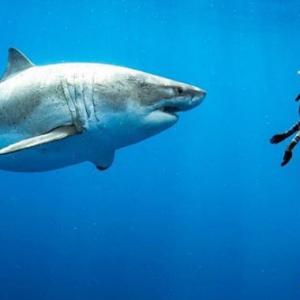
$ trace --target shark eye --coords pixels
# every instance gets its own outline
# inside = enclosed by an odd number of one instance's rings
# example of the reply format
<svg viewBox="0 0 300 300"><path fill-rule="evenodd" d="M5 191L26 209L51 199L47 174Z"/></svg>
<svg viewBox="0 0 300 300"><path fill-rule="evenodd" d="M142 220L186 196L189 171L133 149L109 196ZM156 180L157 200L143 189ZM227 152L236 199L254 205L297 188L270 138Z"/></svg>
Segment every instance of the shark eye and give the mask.
<svg viewBox="0 0 300 300"><path fill-rule="evenodd" d="M179 95L181 95L183 93L183 89L180 87L178 87L177 90Z"/></svg>

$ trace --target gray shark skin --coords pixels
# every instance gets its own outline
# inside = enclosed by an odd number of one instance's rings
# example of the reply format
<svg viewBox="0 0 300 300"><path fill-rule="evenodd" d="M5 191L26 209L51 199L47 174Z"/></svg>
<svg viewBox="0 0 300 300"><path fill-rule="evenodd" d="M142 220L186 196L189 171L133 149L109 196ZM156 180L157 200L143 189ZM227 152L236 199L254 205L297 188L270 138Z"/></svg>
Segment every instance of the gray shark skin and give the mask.
<svg viewBox="0 0 300 300"><path fill-rule="evenodd" d="M100 170L104 170L110 167L114 159L114 154L117 149L136 143L159 133L175 124L179 120L178 112L189 110L199 105L205 97L206 93L200 88L131 69L112 65L93 63L65 63L41 66L36 66L17 49L10 48L7 68L0 82L0 169L19 172L36 172L52 170L88 161L92 162Z"/></svg>

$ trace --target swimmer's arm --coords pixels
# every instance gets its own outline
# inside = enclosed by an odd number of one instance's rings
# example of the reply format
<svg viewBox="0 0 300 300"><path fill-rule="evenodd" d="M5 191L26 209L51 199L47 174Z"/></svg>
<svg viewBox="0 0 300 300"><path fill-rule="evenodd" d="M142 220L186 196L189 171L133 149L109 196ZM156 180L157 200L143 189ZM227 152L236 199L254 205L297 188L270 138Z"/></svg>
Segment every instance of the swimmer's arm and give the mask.
<svg viewBox="0 0 300 300"><path fill-rule="evenodd" d="M299 121L295 124L288 130L283 133L279 134L275 134L270 140L270 143L273 144L277 144L281 142L296 132L300 130L300 121Z"/></svg>
<svg viewBox="0 0 300 300"><path fill-rule="evenodd" d="M291 159L293 154L292 155L292 151L297 144L299 143L300 139L300 132L298 132L289 145L286 149L285 152L283 160L281 164L281 166L285 166Z"/></svg>

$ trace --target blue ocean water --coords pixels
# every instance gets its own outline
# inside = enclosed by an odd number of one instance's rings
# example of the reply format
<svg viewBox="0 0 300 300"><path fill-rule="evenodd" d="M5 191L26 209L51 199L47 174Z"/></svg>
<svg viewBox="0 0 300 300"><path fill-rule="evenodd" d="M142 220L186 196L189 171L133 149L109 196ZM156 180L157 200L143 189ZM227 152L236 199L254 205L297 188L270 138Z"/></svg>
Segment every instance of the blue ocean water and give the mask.
<svg viewBox="0 0 300 300"><path fill-rule="evenodd" d="M119 151L112 167L101 174L90 162L47 173L25 174L0 171L0 300L84 300L253 300L299 300L300 266L300 204L298 196L300 184L300 152L295 148L293 160L282 169L280 165L287 142L274 146L268 142L273 134L286 130L298 120L298 106L294 99L300 91L300 77L296 75L300 67L300 1L195 0L177 1L106 0L100 1L39 1L1 0L1 19L0 68L5 69L8 47L19 47L36 65L67 61L103 62L130 67L199 86L207 91L207 98L199 108L182 114L178 124L157 136Z"/></svg>

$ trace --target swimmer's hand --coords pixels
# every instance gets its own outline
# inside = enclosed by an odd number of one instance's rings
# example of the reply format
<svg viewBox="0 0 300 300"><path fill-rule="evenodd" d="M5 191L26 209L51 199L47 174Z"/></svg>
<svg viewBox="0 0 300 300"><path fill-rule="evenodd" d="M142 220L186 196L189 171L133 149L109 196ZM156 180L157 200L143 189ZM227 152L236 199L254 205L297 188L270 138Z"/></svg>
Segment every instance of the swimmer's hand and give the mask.
<svg viewBox="0 0 300 300"><path fill-rule="evenodd" d="M273 144L277 144L283 141L286 137L286 135L284 134L277 134L275 135L270 139L270 143Z"/></svg>

